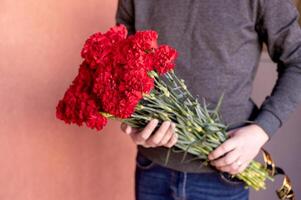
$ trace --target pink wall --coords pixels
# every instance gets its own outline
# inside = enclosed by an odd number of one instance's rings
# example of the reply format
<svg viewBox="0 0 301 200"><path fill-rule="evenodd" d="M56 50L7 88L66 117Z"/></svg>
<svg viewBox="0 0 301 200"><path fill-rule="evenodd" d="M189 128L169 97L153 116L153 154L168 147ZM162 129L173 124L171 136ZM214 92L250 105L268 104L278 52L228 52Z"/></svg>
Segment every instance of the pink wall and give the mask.
<svg viewBox="0 0 301 200"><path fill-rule="evenodd" d="M91 131L83 127L67 126L61 121L55 120L55 107L68 85L77 73L78 65L81 61L80 56L80 51L85 38L95 31L104 31L114 23L114 12L116 8L116 1L104 0L89 0L85 1L73 0L62 0L58 1L46 0L41 1L31 0L16 1L12 0L2 0L0 10L0 53L1 57L0 62L0 109L0 200L60 200L133 199L133 175L135 146L131 143L130 139L120 132L118 123L112 123L102 132Z"/></svg>
<svg viewBox="0 0 301 200"><path fill-rule="evenodd" d="M2 0L0 10L0 78L0 183L0 200L96 200L100 199L117 200L133 200L133 184L135 147L127 136L121 133L117 122L112 122L101 134L83 127L68 126L55 118L55 106L76 74L80 61L80 51L85 38L95 31L104 31L114 24L114 17L117 1L103 0L62 0L58 1L46 0L41 1L33 0ZM299 156L301 139L300 134L300 125L301 111L300 106L285 125L267 146L268 150L272 153L276 163L284 167L292 178L297 196L300 196L301 182L301 162ZM255 83L254 98L259 105L271 89L276 77L275 67L268 59L263 59ZM252 192L252 199L276 199L274 193L276 186L272 186L269 190L258 193Z"/></svg>

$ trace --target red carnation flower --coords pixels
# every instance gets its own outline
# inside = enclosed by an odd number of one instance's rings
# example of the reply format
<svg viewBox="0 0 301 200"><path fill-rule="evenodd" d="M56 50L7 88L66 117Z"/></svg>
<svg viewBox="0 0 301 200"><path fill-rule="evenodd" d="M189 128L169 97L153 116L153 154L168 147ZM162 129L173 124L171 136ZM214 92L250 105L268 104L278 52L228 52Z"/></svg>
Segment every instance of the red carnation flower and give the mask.
<svg viewBox="0 0 301 200"><path fill-rule="evenodd" d="M84 123L86 123L88 127L93 128L91 129L96 128L97 130L101 130L106 124L107 123L107 119L100 114L98 110L98 108L94 99L89 96L89 94L85 93L79 93L75 92L74 87L70 87L65 94L64 98L60 101L57 107L57 111L56 114L57 118L58 118L65 121L66 123L71 124L69 123L74 123L80 126Z"/></svg>
<svg viewBox="0 0 301 200"><path fill-rule="evenodd" d="M112 46L123 40L127 37L127 30L125 26L124 25L120 25L112 28L106 33L104 34L100 33L96 33L89 37L87 41L86 41L81 53L82 58L83 58L89 63L91 68L96 68L96 65L105 66L109 61L109 54L110 54L112 50Z"/></svg>
<svg viewBox="0 0 301 200"><path fill-rule="evenodd" d="M144 51L149 51L149 50L158 48L158 44L157 42L158 36L157 32L153 31L139 31L134 35L132 35L134 38L135 43L135 47L140 49Z"/></svg>
<svg viewBox="0 0 301 200"><path fill-rule="evenodd" d="M57 118L63 120L67 123L74 123L80 126L84 123L86 123L88 127L93 128L100 130L107 123L107 119L102 116L99 112L99 108L96 103L95 98L94 99L91 92L91 88L93 81L93 74L86 62L83 62L79 68L79 72L75 79L73 80L72 84L66 92L62 100L60 100L58 105L56 114Z"/></svg>
<svg viewBox="0 0 301 200"><path fill-rule="evenodd" d="M166 45L163 45L156 49L154 59L154 67L157 72L161 75L173 69L175 65L175 63L174 63L177 56L177 54L176 50Z"/></svg>
<svg viewBox="0 0 301 200"><path fill-rule="evenodd" d="M104 34L100 33L96 33L90 36L85 43L81 53L84 60L79 69L79 72L57 107L57 117L63 120L67 123L74 123L80 126L84 123L89 127L99 130L103 128L108 120L99 112L104 112L120 118L127 118L131 116L137 105L143 97L143 93L149 93L154 87L154 80L147 73L155 69L158 73L163 74L170 70L174 67L174 61L176 57L176 51L166 45L158 47L157 40L159 35L154 31L140 31L133 35L127 37L127 31L124 25L120 25L112 28Z"/></svg>

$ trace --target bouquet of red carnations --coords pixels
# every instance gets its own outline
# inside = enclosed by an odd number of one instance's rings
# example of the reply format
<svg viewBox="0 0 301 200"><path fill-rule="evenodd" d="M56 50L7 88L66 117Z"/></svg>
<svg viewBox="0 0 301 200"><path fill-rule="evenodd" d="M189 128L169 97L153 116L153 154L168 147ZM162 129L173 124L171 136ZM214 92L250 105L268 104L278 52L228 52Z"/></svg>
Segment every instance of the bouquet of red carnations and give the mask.
<svg viewBox="0 0 301 200"><path fill-rule="evenodd" d="M56 114L58 118L68 123L74 123L80 126L84 123L90 128L100 130L106 125L108 118L119 119L134 127L144 127L153 117L162 121L169 120L176 124L176 134L178 134L178 141L175 147L206 161L208 154L227 139L226 131L227 127L221 121L219 110L222 100L222 95L214 110L209 110L205 102L201 105L196 98L192 96L182 80L177 77L173 70L177 54L176 50L166 45L157 45L158 34L154 31L139 31L135 34L128 36L125 26L121 25L112 28L106 33L96 33L89 37L84 46L81 55L84 60L80 66L78 74L58 105ZM252 161L246 169L235 177L244 181L247 186L251 186L257 190L265 188L265 180L270 177L266 168L257 161Z"/></svg>

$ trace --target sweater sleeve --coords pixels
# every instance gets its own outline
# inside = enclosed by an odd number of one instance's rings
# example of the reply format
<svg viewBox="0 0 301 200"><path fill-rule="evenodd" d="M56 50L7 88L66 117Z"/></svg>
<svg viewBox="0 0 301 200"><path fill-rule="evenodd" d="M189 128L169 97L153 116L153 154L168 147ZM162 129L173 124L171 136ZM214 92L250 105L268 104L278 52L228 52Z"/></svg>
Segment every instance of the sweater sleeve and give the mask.
<svg viewBox="0 0 301 200"><path fill-rule="evenodd" d="M267 133L270 139L283 124L287 120L289 116L296 108L301 101L301 31L300 26L298 23L299 14L297 9L291 0L263 0L261 8L262 11L258 23L257 29L260 39L266 44L270 58L277 64L277 79L270 95L267 96L262 104L254 121L257 124Z"/></svg>
<svg viewBox="0 0 301 200"><path fill-rule="evenodd" d="M128 34L130 35L135 33L135 20L134 7L133 0L118 0L117 10L115 15L116 25L121 24L125 25L126 26L128 30Z"/></svg>

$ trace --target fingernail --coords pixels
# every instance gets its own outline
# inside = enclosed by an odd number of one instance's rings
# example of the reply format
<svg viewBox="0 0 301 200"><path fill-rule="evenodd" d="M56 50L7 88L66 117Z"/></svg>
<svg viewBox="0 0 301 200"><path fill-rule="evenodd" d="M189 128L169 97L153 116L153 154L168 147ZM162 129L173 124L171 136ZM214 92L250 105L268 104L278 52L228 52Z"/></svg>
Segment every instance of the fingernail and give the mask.
<svg viewBox="0 0 301 200"><path fill-rule="evenodd" d="M152 122L153 124L157 124L158 122L158 120L157 119L153 119Z"/></svg>
<svg viewBox="0 0 301 200"><path fill-rule="evenodd" d="M163 124L166 124L169 128L170 124L170 121L164 121Z"/></svg>
<svg viewBox="0 0 301 200"><path fill-rule="evenodd" d="M173 130L175 130L176 126L176 125L173 121L171 125Z"/></svg>
<svg viewBox="0 0 301 200"><path fill-rule="evenodd" d="M127 133L125 134L130 134L130 128L131 127L127 126L125 132Z"/></svg>

